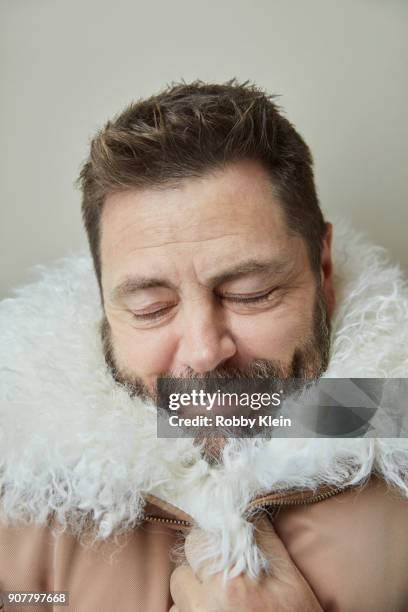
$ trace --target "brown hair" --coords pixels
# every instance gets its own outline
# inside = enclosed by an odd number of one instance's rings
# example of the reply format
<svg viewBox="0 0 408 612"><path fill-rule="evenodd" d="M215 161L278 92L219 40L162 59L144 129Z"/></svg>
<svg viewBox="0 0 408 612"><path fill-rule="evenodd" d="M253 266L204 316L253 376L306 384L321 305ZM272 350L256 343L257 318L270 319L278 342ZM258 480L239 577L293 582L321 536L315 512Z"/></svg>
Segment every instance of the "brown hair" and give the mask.
<svg viewBox="0 0 408 612"><path fill-rule="evenodd" d="M233 79L223 84L209 84L198 80L188 84L184 82L171 84L158 94L132 103L120 114L106 124L91 141L90 154L81 171L78 181L83 193L82 212L98 281L102 296L99 245L100 238L99 221L105 199L108 194L136 188L165 186L189 177L202 176L205 172L244 158L258 159L267 170L276 193L282 205L289 230L303 237L307 244L312 268L317 274L320 264L320 255L325 224L319 205L314 183L312 158L309 148L290 122L280 113L274 97L248 82L240 83Z"/></svg>

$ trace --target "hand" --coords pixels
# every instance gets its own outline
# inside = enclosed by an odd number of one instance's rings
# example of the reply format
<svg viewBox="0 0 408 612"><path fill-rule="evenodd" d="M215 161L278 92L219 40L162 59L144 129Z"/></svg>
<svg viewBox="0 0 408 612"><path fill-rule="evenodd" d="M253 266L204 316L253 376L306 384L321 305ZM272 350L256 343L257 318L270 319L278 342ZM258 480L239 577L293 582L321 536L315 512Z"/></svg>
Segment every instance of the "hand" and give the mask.
<svg viewBox="0 0 408 612"><path fill-rule="evenodd" d="M186 537L185 552L188 564L181 565L172 572L170 583L170 589L174 604L169 612L324 612L310 587L292 560L269 520L265 516L256 523L258 544L268 559L272 559L271 564L271 574L264 575L256 582L246 575L241 575L227 581L224 586L222 572L204 580L194 574L190 562L194 555L194 542L190 536Z"/></svg>

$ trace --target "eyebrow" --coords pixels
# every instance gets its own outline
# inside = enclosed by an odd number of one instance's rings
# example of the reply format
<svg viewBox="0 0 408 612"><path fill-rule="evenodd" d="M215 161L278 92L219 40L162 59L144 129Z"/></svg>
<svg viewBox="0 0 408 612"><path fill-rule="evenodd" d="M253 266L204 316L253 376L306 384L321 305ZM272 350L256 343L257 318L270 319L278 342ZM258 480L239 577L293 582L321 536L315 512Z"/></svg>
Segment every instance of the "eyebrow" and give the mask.
<svg viewBox="0 0 408 612"><path fill-rule="evenodd" d="M215 286L227 281L234 280L252 274L258 274L268 272L270 276L279 277L289 273L293 265L292 261L285 259L279 259L261 260L251 259L235 265L207 279L211 286ZM167 288L177 290L176 286L166 279L137 276L131 276L126 278L113 289L111 296L111 300L120 300L140 290L152 288Z"/></svg>

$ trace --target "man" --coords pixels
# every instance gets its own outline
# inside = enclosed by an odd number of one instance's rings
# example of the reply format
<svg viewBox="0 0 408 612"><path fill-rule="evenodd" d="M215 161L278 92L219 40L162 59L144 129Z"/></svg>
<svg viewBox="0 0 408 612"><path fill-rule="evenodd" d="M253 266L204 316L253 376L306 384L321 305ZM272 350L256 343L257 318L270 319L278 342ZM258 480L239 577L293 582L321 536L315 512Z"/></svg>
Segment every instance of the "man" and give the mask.
<svg viewBox="0 0 408 612"><path fill-rule="evenodd" d="M172 85L158 95L131 105L96 135L80 176L84 217L97 282L87 256L72 257L43 272L43 278L2 303L2 413L0 590L69 591L69 609L171 612L263 610L394 612L408 610L408 503L408 446L404 439L231 439L218 445L185 438L165 439L156 436L157 381L165 376L194 381L215 377L406 377L408 289L399 269L389 264L383 252L340 224L332 256L332 225L324 221L316 196L310 150L268 95L247 83L206 84L199 81Z"/></svg>

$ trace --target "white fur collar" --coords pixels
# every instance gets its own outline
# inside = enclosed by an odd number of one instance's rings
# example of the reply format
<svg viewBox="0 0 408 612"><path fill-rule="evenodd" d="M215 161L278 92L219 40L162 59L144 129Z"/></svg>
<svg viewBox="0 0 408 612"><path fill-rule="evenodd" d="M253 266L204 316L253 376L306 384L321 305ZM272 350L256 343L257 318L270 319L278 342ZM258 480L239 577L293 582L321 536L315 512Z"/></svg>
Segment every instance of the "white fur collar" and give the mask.
<svg viewBox="0 0 408 612"><path fill-rule="evenodd" d="M214 539L202 558L219 555L214 570L229 569L233 574L245 569L255 575L263 561L252 544L252 527L242 516L248 502L257 494L292 487L315 487L321 484L345 485L357 483L375 470L408 494L408 439L314 439L234 440L226 447L223 466L210 467L200 456L191 439L156 439L155 409L130 398L108 375L101 350L99 333L100 309L98 292L90 257L85 254L66 258L49 267L39 267L41 279L15 291L15 297L0 302L0 490L2 494L0 515L4 522L35 520L42 523L52 511L62 526L75 525L76 533L80 534L86 513L92 513L100 539L135 525L144 513L141 492L150 493L172 503L191 515L202 528L213 534ZM408 368L408 288L398 267L390 264L383 249L374 246L341 221L335 224L334 253L338 305L333 323L332 355L326 377L406 377Z"/></svg>

